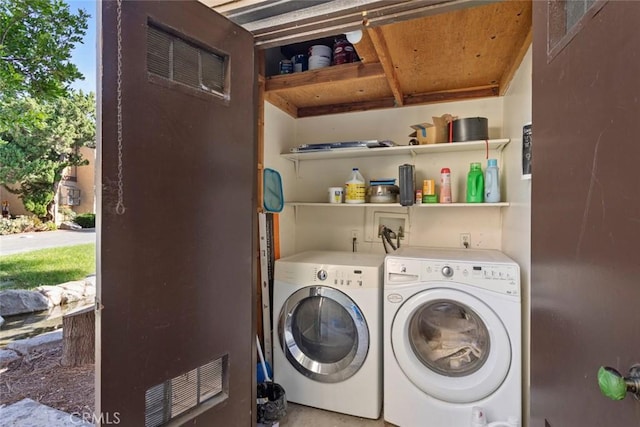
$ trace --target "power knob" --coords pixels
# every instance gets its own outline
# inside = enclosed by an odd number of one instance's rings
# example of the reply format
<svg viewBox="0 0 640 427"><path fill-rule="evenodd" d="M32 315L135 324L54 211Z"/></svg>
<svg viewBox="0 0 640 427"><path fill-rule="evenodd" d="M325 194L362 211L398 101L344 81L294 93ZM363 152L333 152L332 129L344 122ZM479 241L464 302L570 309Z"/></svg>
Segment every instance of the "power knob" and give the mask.
<svg viewBox="0 0 640 427"><path fill-rule="evenodd" d="M450 278L452 277L454 273L453 269L449 266L444 266L441 271L444 277Z"/></svg>
<svg viewBox="0 0 640 427"><path fill-rule="evenodd" d="M317 274L317 278L322 281L326 280L328 276L326 270L319 270Z"/></svg>

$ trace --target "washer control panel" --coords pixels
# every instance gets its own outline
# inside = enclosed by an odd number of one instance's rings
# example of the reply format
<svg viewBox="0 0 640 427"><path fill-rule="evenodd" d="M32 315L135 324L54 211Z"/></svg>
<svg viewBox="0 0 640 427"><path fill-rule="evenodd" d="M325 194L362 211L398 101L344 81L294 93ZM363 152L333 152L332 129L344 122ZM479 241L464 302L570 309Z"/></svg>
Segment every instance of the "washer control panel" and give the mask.
<svg viewBox="0 0 640 427"><path fill-rule="evenodd" d="M364 267L338 266L323 265L314 268L314 282L338 288L354 289L361 288L379 288L383 285L381 283L382 265L380 268Z"/></svg>
<svg viewBox="0 0 640 427"><path fill-rule="evenodd" d="M520 295L520 274L519 267L514 264L501 264L466 262L439 260L427 260L392 258L386 260L385 286L389 286L415 283L439 281L450 281L475 286L509 295Z"/></svg>

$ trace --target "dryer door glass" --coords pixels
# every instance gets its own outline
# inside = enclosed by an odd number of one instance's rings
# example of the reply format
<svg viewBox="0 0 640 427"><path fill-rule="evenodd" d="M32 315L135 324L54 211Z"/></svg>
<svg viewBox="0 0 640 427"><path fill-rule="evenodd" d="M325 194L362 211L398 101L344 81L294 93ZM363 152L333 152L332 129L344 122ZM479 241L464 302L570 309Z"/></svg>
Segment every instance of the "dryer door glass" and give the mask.
<svg viewBox="0 0 640 427"><path fill-rule="evenodd" d="M502 320L486 302L469 293L444 287L423 290L413 295L402 304L393 317L391 328L391 338L392 354L407 377L421 390L432 397L451 403L465 403L478 402L497 390L503 383L512 365L512 344L507 330ZM518 321L512 316L508 318L513 322Z"/></svg>
<svg viewBox="0 0 640 427"><path fill-rule="evenodd" d="M449 300L437 300L423 305L417 310L411 319L409 327L410 342L414 352L421 362L430 369L442 375L453 377L460 377L472 374L481 368L487 359L491 346L488 329L477 314L467 306L458 302Z"/></svg>
<svg viewBox="0 0 640 427"><path fill-rule="evenodd" d="M331 383L344 380L355 374L362 365L366 357L369 341L368 328L360 310L350 298L338 290L325 287L311 287L298 290L288 299L280 315L278 328L283 349L290 363L300 372L306 376L318 381Z"/></svg>

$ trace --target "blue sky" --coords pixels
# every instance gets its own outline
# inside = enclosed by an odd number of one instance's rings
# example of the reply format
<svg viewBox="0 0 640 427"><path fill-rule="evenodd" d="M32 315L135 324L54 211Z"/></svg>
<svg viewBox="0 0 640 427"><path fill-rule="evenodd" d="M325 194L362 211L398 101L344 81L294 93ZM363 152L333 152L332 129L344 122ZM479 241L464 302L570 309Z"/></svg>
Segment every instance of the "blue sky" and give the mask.
<svg viewBox="0 0 640 427"><path fill-rule="evenodd" d="M83 9L91 16L88 20L88 28L83 43L76 46L73 52L71 61L77 66L79 70L84 76L84 80L76 80L71 86L76 89L80 89L86 92L92 92L96 93L96 53L97 49L96 44L97 22L97 2L89 0L65 0L69 4L71 9L74 13L79 9Z"/></svg>

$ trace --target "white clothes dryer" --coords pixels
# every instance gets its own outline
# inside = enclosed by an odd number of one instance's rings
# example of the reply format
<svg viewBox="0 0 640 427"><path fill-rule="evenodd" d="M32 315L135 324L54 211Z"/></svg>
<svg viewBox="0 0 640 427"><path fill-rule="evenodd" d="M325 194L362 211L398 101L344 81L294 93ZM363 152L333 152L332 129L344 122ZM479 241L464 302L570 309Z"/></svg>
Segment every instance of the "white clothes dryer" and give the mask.
<svg viewBox="0 0 640 427"><path fill-rule="evenodd" d="M374 419L379 418L382 404L382 282L384 255L365 254L348 252L312 251L276 260L274 276L273 321L273 359L274 381L283 387L288 401L327 410Z"/></svg>
<svg viewBox="0 0 640 427"><path fill-rule="evenodd" d="M494 250L403 248L385 258L384 301L384 420L402 427L467 427L471 424L472 407L477 406L484 408L487 422L502 421L511 416L521 419L521 307L519 266L504 254Z"/></svg>

